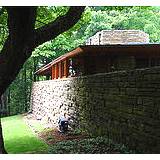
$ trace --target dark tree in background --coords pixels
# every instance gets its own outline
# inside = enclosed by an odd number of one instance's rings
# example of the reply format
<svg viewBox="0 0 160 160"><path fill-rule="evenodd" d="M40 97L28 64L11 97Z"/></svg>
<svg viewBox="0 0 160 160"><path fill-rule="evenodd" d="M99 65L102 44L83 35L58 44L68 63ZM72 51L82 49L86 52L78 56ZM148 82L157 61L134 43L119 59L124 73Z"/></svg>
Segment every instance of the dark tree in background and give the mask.
<svg viewBox="0 0 160 160"><path fill-rule="evenodd" d="M35 29L35 24L37 13L37 7L6 7L6 8L8 15L8 19L7 23L8 23L9 34L7 39L4 44L3 48L0 54L0 97L14 80L25 62L31 55L33 50L38 46L43 43L52 39L53 39L65 31L66 31L76 24L81 17L82 14L85 8L86 7L80 7L76 6L78 7L70 7L68 11L65 15L59 17L55 20L37 29ZM1 122L0 125L0 153L6 153L3 140Z"/></svg>

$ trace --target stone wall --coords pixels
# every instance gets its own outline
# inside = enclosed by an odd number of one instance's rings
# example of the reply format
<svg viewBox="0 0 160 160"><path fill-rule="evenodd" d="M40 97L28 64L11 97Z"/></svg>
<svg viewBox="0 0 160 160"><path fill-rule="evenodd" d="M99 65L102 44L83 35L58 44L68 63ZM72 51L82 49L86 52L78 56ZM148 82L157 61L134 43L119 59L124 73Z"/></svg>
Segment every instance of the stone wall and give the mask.
<svg viewBox="0 0 160 160"><path fill-rule="evenodd" d="M137 70L127 71L123 71L87 76L75 78L70 78L55 80L35 82L33 86L31 101L33 112L38 118L46 120L55 125L56 125L60 113L65 111L71 116L71 120L72 127L80 127L95 135L105 135L117 142L128 145L132 149L136 149L140 151L144 151L146 153L160 153L160 68L154 68Z"/></svg>
<svg viewBox="0 0 160 160"><path fill-rule="evenodd" d="M135 44L142 43L149 43L149 35L146 33L142 31L138 30L103 30L99 32L98 32L93 36L88 39L86 43L86 45L98 45L115 44L128 44L137 43Z"/></svg>

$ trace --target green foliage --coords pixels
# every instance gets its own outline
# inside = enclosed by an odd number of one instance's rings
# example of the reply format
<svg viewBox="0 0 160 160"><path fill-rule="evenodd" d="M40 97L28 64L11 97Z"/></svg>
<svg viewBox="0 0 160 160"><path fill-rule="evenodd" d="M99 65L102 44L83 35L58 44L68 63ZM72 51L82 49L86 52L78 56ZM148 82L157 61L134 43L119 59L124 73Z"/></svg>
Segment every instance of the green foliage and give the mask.
<svg viewBox="0 0 160 160"><path fill-rule="evenodd" d="M2 118L3 135L4 135L5 148L7 149L7 152L11 154L16 153L42 153L46 152L48 146L42 141L36 137L36 136L25 123L22 116L20 115L16 116L13 116L5 118Z"/></svg>
<svg viewBox="0 0 160 160"><path fill-rule="evenodd" d="M14 82L11 85L8 90L10 91L10 93L9 97L10 101L9 100L8 104L10 107L10 115L13 115L26 112L29 109L30 105L30 101L31 87L33 79L33 61L34 60L30 59L24 64L24 66L21 70Z"/></svg>
<svg viewBox="0 0 160 160"><path fill-rule="evenodd" d="M38 7L37 11L36 26L35 24L36 28L38 28L44 26L44 25L49 23L50 22L54 21L58 16L62 16L62 15L66 14L67 10L68 12L69 7L57 6L52 6L48 7L40 6L42 7Z"/></svg>
<svg viewBox="0 0 160 160"><path fill-rule="evenodd" d="M122 10L121 12L117 12L119 13L115 21L113 19L113 26L111 26L115 29L133 29L140 30L144 31L150 35L150 41L153 42L160 42L159 32L160 32L159 28L160 26L160 10L159 8L151 7L132 7L132 9L131 9L126 12L126 10Z"/></svg>
<svg viewBox="0 0 160 160"><path fill-rule="evenodd" d="M8 35L7 20L7 16L8 18L6 10L5 10L3 6L1 9L0 7L0 52Z"/></svg>
<svg viewBox="0 0 160 160"><path fill-rule="evenodd" d="M73 130L74 131L69 134L71 135L79 135L86 134L85 131L82 130L78 128L77 128Z"/></svg>
<svg viewBox="0 0 160 160"><path fill-rule="evenodd" d="M59 142L55 144L49 148L49 153L56 154L97 154L114 153L135 153L135 152L130 150L126 147L123 145L112 143L114 142L110 140L105 137L95 137L97 138L92 138L80 140L76 140L70 141Z"/></svg>

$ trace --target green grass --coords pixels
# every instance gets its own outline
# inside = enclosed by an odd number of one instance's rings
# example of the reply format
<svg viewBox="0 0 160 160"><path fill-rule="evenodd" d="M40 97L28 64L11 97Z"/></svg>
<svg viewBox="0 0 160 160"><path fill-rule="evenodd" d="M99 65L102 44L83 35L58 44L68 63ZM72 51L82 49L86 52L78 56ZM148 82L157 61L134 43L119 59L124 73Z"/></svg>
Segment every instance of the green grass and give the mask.
<svg viewBox="0 0 160 160"><path fill-rule="evenodd" d="M12 116L4 118L2 118L2 125L5 147L8 153L46 153L48 147L42 140L38 139L38 138L25 123L22 116L20 115L16 116Z"/></svg>
<svg viewBox="0 0 160 160"><path fill-rule="evenodd" d="M32 127L38 132L41 132L47 129L44 129L44 126L39 122L35 121L32 123Z"/></svg>

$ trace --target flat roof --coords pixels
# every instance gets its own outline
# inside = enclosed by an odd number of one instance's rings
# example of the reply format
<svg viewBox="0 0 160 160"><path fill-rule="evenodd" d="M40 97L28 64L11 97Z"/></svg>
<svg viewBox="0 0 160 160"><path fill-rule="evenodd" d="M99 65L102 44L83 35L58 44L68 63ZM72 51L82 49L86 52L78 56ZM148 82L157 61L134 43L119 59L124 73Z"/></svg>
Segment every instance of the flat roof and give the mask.
<svg viewBox="0 0 160 160"><path fill-rule="evenodd" d="M42 74L46 71L50 71L48 70L55 64L68 58L74 57L78 55L95 55L95 53L102 54L100 55L105 54L109 56L114 55L112 56L119 55L125 55L146 56L160 56L160 44L158 43L141 43L135 44L136 43L132 43L128 44L117 44L99 45L86 45L80 46L77 48L53 60L53 61L42 67L34 73L37 74Z"/></svg>

